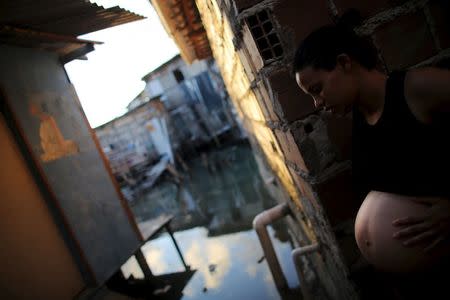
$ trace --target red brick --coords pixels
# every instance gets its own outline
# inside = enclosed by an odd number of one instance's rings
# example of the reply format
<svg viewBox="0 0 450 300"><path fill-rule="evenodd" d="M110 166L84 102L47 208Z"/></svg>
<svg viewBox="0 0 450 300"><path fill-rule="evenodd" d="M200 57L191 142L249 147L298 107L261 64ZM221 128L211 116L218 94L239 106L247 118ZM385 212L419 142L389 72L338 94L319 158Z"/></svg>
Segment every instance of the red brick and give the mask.
<svg viewBox="0 0 450 300"><path fill-rule="evenodd" d="M441 0L442 1L433 1L430 5L430 11L434 21L435 25L435 29L440 42L441 48L445 49L450 47L450 2Z"/></svg>
<svg viewBox="0 0 450 300"><path fill-rule="evenodd" d="M239 57L243 67L244 71L247 76L249 80L249 81L253 81L255 78L255 73L253 69L252 70L252 65L254 65L254 63L251 59L255 56L250 57L245 53L244 49L240 49L237 53ZM247 45L246 45L247 47L249 46Z"/></svg>
<svg viewBox="0 0 450 300"><path fill-rule="evenodd" d="M304 93L296 86L282 93L278 94L278 100L284 111L286 118L289 122L301 119L315 110L315 107L312 98Z"/></svg>
<svg viewBox="0 0 450 300"><path fill-rule="evenodd" d="M286 120L290 122L296 120L300 119L311 112L315 109L312 98L301 91L301 90L297 85L294 78L286 71L273 72L268 78L268 80L271 85L272 90L277 97L285 116Z"/></svg>
<svg viewBox="0 0 450 300"><path fill-rule="evenodd" d="M280 146L283 152L285 159L293 163L300 169L305 172L309 172L308 171L298 148L290 131L290 130L284 132L280 130L275 129L274 132L276 136Z"/></svg>
<svg viewBox="0 0 450 300"><path fill-rule="evenodd" d="M339 15L341 15L349 9L353 8L358 10L363 18L368 18L382 11L395 6L402 4L408 0L388 0L372 1L350 0L333 0L337 8Z"/></svg>
<svg viewBox="0 0 450 300"><path fill-rule="evenodd" d="M332 226L336 225L344 221L355 218L361 204L355 200L352 193L352 188L351 171L345 171L340 173L324 182L312 186L309 184L293 170L289 168L292 177L301 194L303 201L307 201L312 206L314 210L319 211L323 210L328 218Z"/></svg>
<svg viewBox="0 0 450 300"><path fill-rule="evenodd" d="M297 187L300 192L300 196L303 202L304 201L308 201L308 205L314 207L312 208L316 211L320 211L321 209L318 201L317 200L312 188L308 183L291 168L289 167L289 171ZM310 212L304 212L307 214Z"/></svg>
<svg viewBox="0 0 450 300"><path fill-rule="evenodd" d="M295 80L295 78L286 71L275 71L270 73L267 77L272 89L277 92L279 93L283 93L284 92L288 89L293 86L297 86Z"/></svg>
<svg viewBox="0 0 450 300"><path fill-rule="evenodd" d="M327 128L326 123L317 116L310 116L309 118L305 118L300 126L292 127L292 134L296 143L298 146L301 154L310 173L314 176L321 173L328 164L336 159L336 151L330 146L330 142L327 135ZM322 151L318 150L322 148Z"/></svg>
<svg viewBox="0 0 450 300"><path fill-rule="evenodd" d="M257 89L252 90L254 91L258 104L266 121L270 120L274 121L277 120L276 114L273 112L273 108L272 106L268 106L264 99L261 95L259 90Z"/></svg>
<svg viewBox="0 0 450 300"><path fill-rule="evenodd" d="M257 73L264 65L261 55L255 55L255 53L259 53L256 43L248 26L242 26L242 48L237 52L243 61L244 67L250 73L252 73L249 77L251 81L255 78L253 73Z"/></svg>
<svg viewBox="0 0 450 300"><path fill-rule="evenodd" d="M351 171L346 171L336 175L336 176L322 183L312 186L318 197L318 201L321 203L324 210L329 219L332 226L333 226L349 219L355 218L359 209L359 203L354 200L352 189Z"/></svg>
<svg viewBox="0 0 450 300"><path fill-rule="evenodd" d="M332 144L338 148L339 154L338 160L351 160L352 156L352 122L350 118L345 118L335 117L331 116L327 121L327 130L328 136Z"/></svg>
<svg viewBox="0 0 450 300"><path fill-rule="evenodd" d="M403 16L398 18L394 21L380 27L375 34L375 39L377 44L381 50L384 59L389 70L400 69L414 65L428 58L436 53L433 40L422 11L415 14Z"/></svg>
<svg viewBox="0 0 450 300"><path fill-rule="evenodd" d="M294 45L296 46L312 31L324 25L332 23L331 15L328 8L326 1L294 0L284 0L279 2L274 8L273 13L281 26L292 30L294 37Z"/></svg>
<svg viewBox="0 0 450 300"><path fill-rule="evenodd" d="M274 104L271 100L266 88L265 87L262 81L257 82L257 88L255 89L255 93L258 99L258 101L261 101L261 104L263 112L267 121L279 121L284 118L284 114L279 104ZM278 107L278 111L276 106L275 105L279 106Z"/></svg>

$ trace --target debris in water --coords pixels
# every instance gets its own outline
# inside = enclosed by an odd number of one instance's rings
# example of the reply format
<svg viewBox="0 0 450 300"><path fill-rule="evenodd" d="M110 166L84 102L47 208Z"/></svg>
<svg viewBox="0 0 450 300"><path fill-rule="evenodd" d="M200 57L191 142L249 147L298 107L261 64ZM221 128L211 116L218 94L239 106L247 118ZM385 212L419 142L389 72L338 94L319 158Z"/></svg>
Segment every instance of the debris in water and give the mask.
<svg viewBox="0 0 450 300"><path fill-rule="evenodd" d="M217 265L215 264L211 264L208 266L209 270L210 273L214 273L216 269Z"/></svg>
<svg viewBox="0 0 450 300"><path fill-rule="evenodd" d="M207 291L207 287L204 287L203 290L204 293L208 292Z"/></svg>
<svg viewBox="0 0 450 300"><path fill-rule="evenodd" d="M265 258L264 254L260 259L257 260L259 261L257 261L259 265Z"/></svg>
<svg viewBox="0 0 450 300"><path fill-rule="evenodd" d="M170 291L171 285L167 285L163 288L157 289L152 293L155 295L157 295L166 294L169 289Z"/></svg>

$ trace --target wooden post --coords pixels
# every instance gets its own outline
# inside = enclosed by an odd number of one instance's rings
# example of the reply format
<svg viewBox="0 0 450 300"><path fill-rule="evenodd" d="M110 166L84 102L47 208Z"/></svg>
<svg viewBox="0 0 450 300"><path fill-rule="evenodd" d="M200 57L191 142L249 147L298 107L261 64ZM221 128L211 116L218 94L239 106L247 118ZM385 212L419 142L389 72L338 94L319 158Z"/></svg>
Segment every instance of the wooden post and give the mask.
<svg viewBox="0 0 450 300"><path fill-rule="evenodd" d="M139 248L135 254L135 257L139 265L142 270L145 279L149 279L153 277L153 275L148 264L144 255L141 249Z"/></svg>

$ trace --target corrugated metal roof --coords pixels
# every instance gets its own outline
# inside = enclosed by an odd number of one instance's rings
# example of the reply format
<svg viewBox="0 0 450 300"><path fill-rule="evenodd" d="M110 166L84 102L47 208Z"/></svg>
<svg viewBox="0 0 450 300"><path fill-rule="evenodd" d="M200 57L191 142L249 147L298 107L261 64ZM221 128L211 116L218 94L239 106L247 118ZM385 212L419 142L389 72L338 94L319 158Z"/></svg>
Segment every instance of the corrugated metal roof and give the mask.
<svg viewBox="0 0 450 300"><path fill-rule="evenodd" d="M89 52L94 50L93 45L102 43L88 40L80 39L75 37L41 32L32 30L0 25L0 44L5 44L14 45L22 47L38 49L57 53L63 63L65 63L69 61L83 56Z"/></svg>
<svg viewBox="0 0 450 300"><path fill-rule="evenodd" d="M144 17L118 7L105 8L85 0L14 0L10 1L1 1L0 6L0 25L8 25L25 29L29 29L51 33L76 36L126 23L138 20L145 18Z"/></svg>
<svg viewBox="0 0 450 300"><path fill-rule="evenodd" d="M92 45L98 42L78 39L77 36L145 18L141 16L118 7L105 8L85 0L16 0L0 1L0 43L18 45L18 46L35 48L58 53L63 63L82 56L94 49Z"/></svg>

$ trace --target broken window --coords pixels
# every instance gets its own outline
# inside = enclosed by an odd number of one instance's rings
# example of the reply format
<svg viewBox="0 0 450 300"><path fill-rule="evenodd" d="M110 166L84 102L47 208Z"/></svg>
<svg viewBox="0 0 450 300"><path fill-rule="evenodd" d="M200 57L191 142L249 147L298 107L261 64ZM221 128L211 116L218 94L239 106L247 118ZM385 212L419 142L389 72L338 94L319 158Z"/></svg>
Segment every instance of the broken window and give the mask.
<svg viewBox="0 0 450 300"><path fill-rule="evenodd" d="M267 10L262 10L253 15L246 18L246 22L250 30L255 41L261 56L265 63L277 59L282 58L283 54L283 49L278 35L274 28L273 23Z"/></svg>
<svg viewBox="0 0 450 300"><path fill-rule="evenodd" d="M178 69L175 69L173 72L173 74L177 82L180 83L183 81L184 81L184 76L182 72Z"/></svg>

